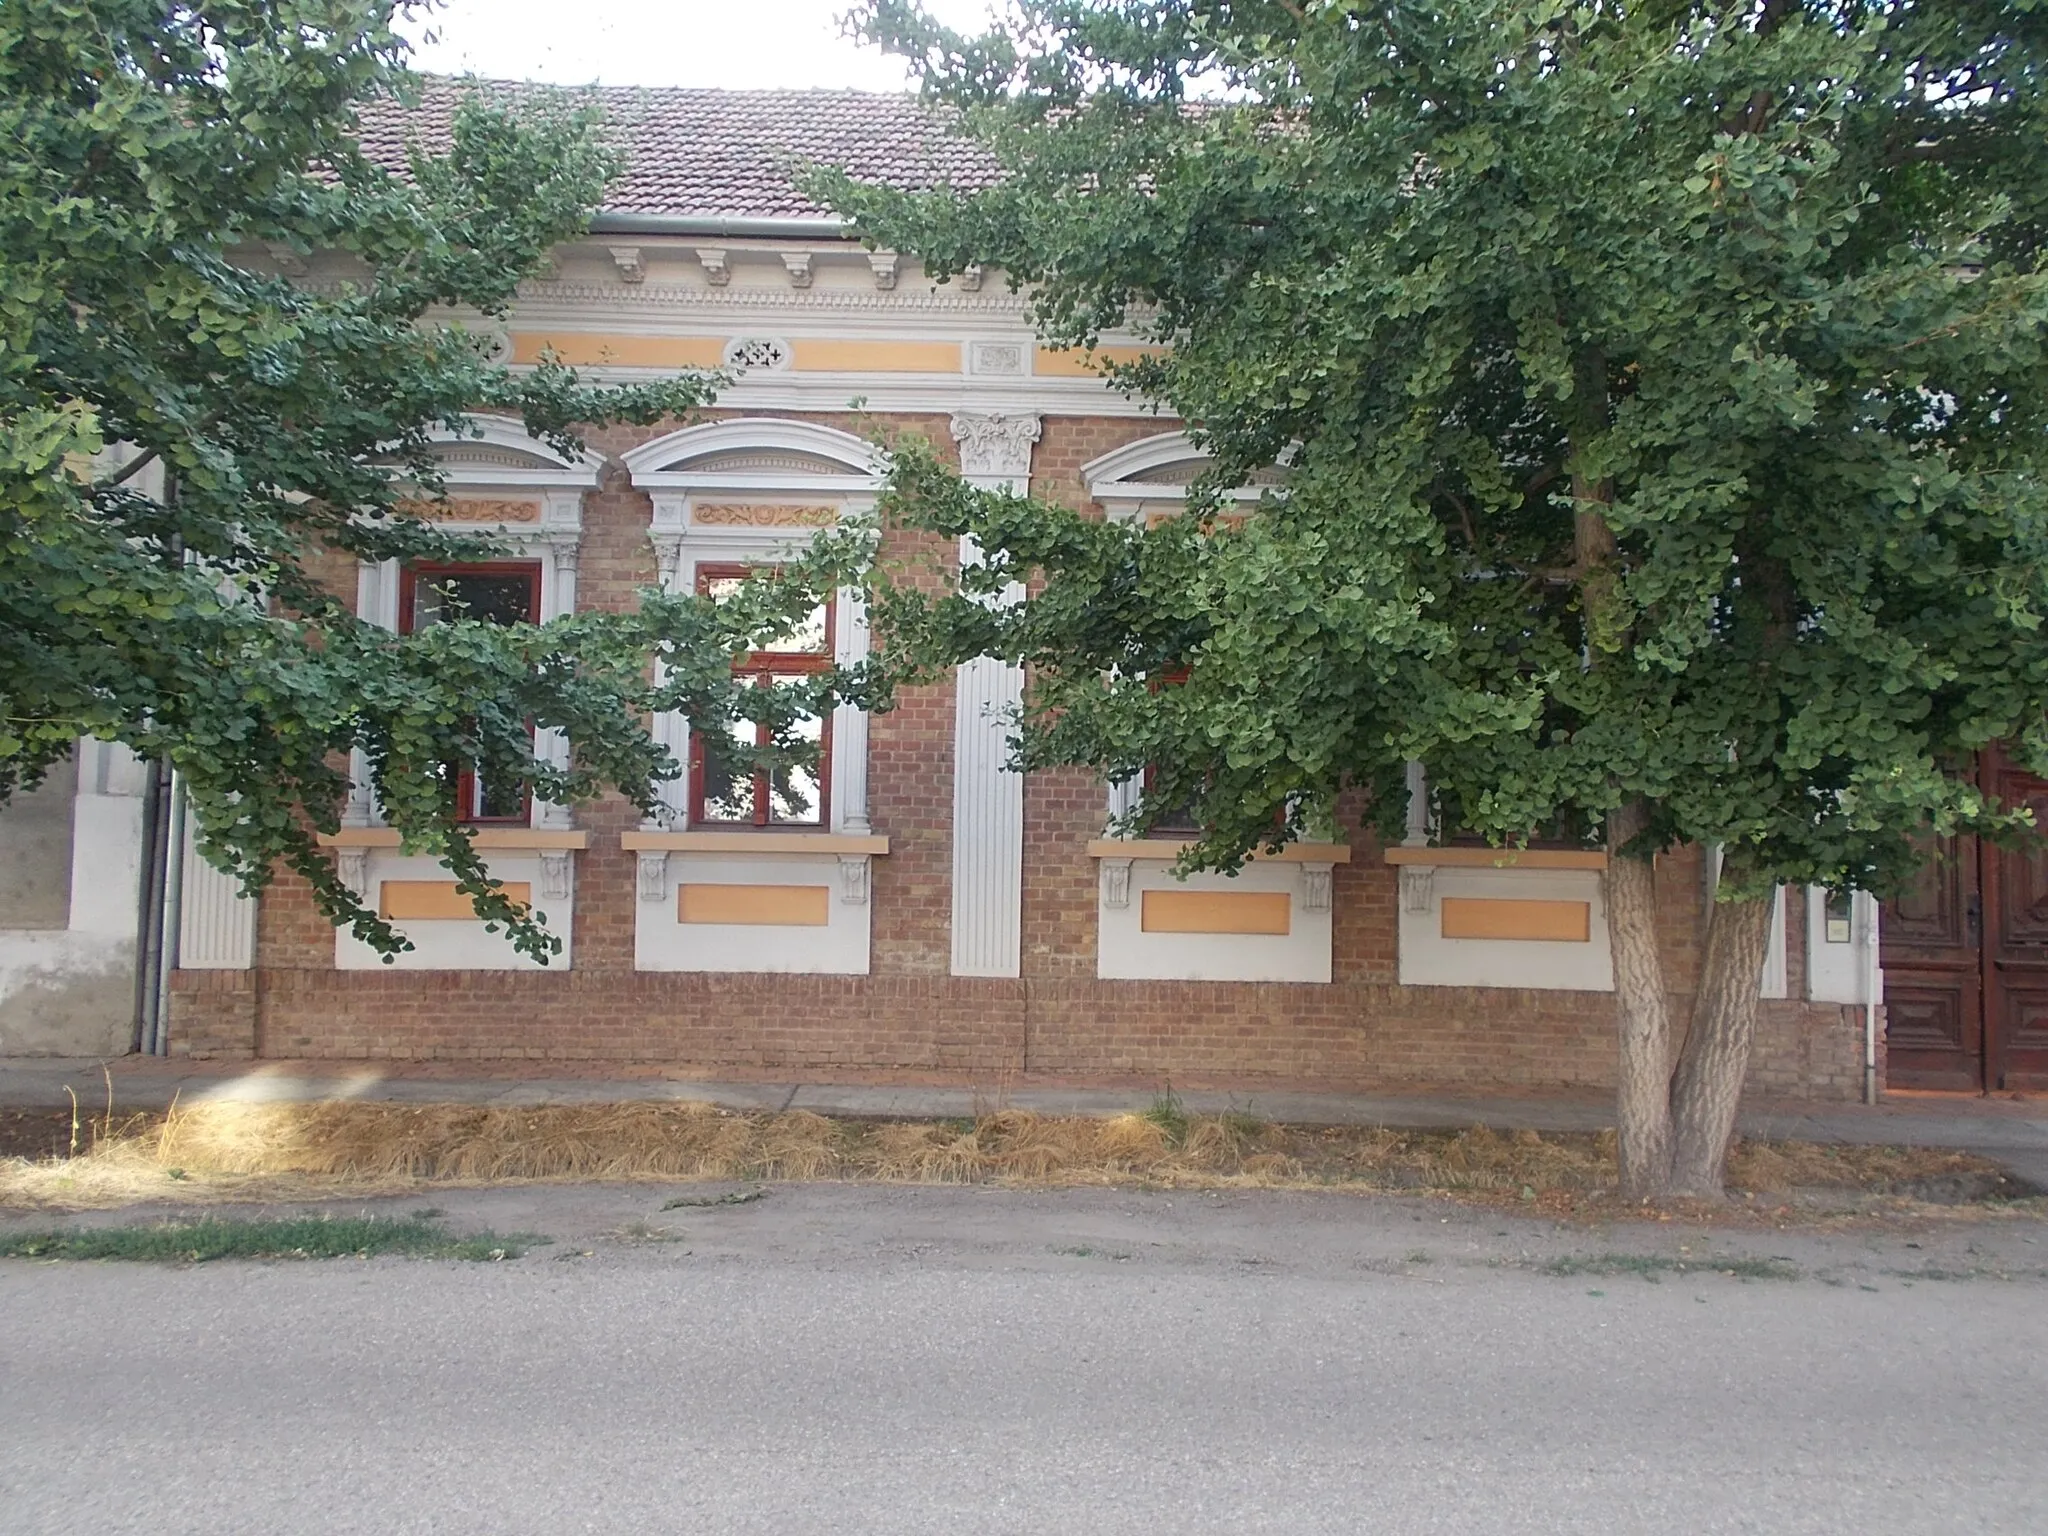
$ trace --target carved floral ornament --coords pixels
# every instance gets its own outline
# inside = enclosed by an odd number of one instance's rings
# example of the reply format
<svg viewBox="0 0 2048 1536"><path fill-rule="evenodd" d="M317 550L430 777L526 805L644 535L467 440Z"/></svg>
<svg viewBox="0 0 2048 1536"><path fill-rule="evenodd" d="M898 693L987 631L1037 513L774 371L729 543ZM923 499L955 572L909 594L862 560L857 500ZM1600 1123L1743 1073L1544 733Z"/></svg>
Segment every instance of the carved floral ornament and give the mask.
<svg viewBox="0 0 2048 1536"><path fill-rule="evenodd" d="M837 506L821 504L697 503L692 505L690 514L693 524L711 526L782 527L823 527L835 523L839 514Z"/></svg>
<svg viewBox="0 0 2048 1536"><path fill-rule="evenodd" d="M395 509L405 515L429 521L449 523L538 523L542 517L542 505L536 500L495 499L455 496L442 501L411 499L399 501Z"/></svg>
<svg viewBox="0 0 2048 1536"><path fill-rule="evenodd" d="M1032 448L1042 435L1042 420L1037 415L960 412L951 417L951 433L960 448L961 472L970 477L1002 477L1022 479L1030 475Z"/></svg>

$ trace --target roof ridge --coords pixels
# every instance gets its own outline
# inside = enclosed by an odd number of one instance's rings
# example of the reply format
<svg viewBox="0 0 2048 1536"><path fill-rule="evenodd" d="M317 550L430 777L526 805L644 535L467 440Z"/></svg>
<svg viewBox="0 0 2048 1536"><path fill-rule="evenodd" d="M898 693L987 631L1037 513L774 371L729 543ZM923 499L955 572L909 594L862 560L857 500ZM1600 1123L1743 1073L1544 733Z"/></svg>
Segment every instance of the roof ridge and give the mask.
<svg viewBox="0 0 2048 1536"><path fill-rule="evenodd" d="M595 81L574 84L507 77L446 74L411 70L412 78L433 85L473 85L489 89L535 89L575 93L682 95L688 94L726 97L831 96L883 101L920 102L917 92L907 89L892 91L845 86L804 86L730 87L724 86L611 84Z"/></svg>

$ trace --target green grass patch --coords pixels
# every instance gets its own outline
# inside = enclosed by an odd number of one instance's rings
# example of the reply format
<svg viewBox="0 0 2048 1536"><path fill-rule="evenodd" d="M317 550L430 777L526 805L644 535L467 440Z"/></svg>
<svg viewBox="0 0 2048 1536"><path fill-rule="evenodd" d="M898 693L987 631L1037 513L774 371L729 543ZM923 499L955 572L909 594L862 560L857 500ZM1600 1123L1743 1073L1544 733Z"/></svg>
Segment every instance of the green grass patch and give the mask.
<svg viewBox="0 0 2048 1536"><path fill-rule="evenodd" d="M1540 1273L1563 1277L1593 1275L1603 1276L1632 1274L1654 1283L1664 1274L1719 1275L1748 1280L1794 1280L1800 1272L1787 1261L1773 1258L1723 1258L1679 1259L1661 1255L1608 1253L1593 1255L1569 1255L1547 1261L1538 1267Z"/></svg>
<svg viewBox="0 0 2048 1536"><path fill-rule="evenodd" d="M316 1216L246 1219L209 1217L144 1225L0 1234L0 1257L51 1260L113 1260L168 1263L193 1263L224 1259L315 1259L395 1254L409 1257L487 1261L519 1258L528 1246L550 1240L530 1234L501 1235L488 1231L462 1235L448 1233L432 1216L412 1215L397 1217L346 1217Z"/></svg>
<svg viewBox="0 0 2048 1536"><path fill-rule="evenodd" d="M1183 1102L1170 1086L1156 1095L1150 1107L1143 1112L1143 1118L1155 1125L1164 1133L1169 1144L1177 1149L1186 1143L1191 1124L1191 1117Z"/></svg>
<svg viewBox="0 0 2048 1536"><path fill-rule="evenodd" d="M760 1201L765 1197L767 1191L757 1188L708 1197L679 1197L668 1200L661 1207L662 1211L690 1208L705 1208L746 1205Z"/></svg>

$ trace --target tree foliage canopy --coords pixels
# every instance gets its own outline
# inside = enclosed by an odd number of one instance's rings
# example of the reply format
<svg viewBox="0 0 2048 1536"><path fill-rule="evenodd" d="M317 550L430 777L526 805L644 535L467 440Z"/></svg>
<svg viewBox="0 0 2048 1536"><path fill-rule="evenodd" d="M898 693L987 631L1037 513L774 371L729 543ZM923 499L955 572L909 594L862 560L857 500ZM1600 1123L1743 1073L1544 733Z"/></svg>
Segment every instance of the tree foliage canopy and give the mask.
<svg viewBox="0 0 2048 1536"><path fill-rule="evenodd" d="M515 372L495 362L477 317L499 316L555 244L582 232L616 163L595 116L575 101L528 93L515 111L467 100L444 148L415 150L402 173L371 161L357 142L356 104L409 88L391 0L11 0L0 18L0 797L35 780L83 734L122 742L181 771L206 855L258 888L280 861L307 877L327 914L387 951L401 942L340 883L313 835L336 828L352 749L366 753L385 814L411 847L443 856L483 912L543 959L558 944L494 890L455 815L447 764L462 763L555 802L579 802L613 785L644 805L676 767L644 728L650 708L793 715L799 700L737 695L728 659L789 606L760 591L726 607L650 596L637 614L580 613L541 626L455 621L401 637L358 619L316 576L331 551L373 561L477 558L493 548L410 516L405 502L443 491L431 437L481 408L520 416L535 438L572 451L579 423L663 421L710 398L711 377L602 389L551 363ZM346 258L347 279L324 285L278 276L263 250ZM558 727L573 747L566 767L535 759L530 728ZM152 466L162 466L165 494L142 494ZM657 651L667 664L657 689L646 664Z"/></svg>
<svg viewBox="0 0 2048 1536"><path fill-rule="evenodd" d="M2047 9L2033 0L1397 0L1375 5L1247 0L1026 0L1008 29L977 39L947 33L905 0L874 0L859 13L866 35L918 61L925 87L1002 158L1007 179L976 195L902 195L826 174L818 182L875 242L918 252L937 271L994 263L1031 285L1046 334L1069 345L1132 331L1161 348L1117 377L1174 409L1215 453L1209 496L1284 462L1286 486L1242 529L1197 514L1149 531L964 488L916 451L899 456L892 513L978 538L991 560L952 601L884 593L880 625L903 658L1000 654L1032 663L1026 757L1160 773L1140 822L1193 796L1219 863L1314 817L1344 785L1375 786L1382 815L1399 819L1398 764L1426 760L1449 820L1507 839L1640 807L1640 851L1684 841L1725 845L1734 892L1782 881L1879 886L1905 869L1926 826L1993 825L1965 758L1998 740L2048 768L2048 503L2040 474L2048 384L2042 244L2048 221ZM1007 609L973 600L1029 576L1038 595Z"/></svg>

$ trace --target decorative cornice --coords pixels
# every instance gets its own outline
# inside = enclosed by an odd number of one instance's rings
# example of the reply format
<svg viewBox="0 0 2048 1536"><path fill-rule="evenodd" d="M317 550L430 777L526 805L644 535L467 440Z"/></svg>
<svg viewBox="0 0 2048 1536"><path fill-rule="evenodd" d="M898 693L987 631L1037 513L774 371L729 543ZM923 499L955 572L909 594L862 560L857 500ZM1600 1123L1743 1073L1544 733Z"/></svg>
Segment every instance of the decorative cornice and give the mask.
<svg viewBox="0 0 2048 1536"><path fill-rule="evenodd" d="M517 301L524 304L552 301L571 304L669 308L749 308L896 311L1028 317L1032 308L1027 297L1004 290L965 293L898 285L895 289L785 288L724 286L716 288L647 282L637 285L558 280L527 280L518 286Z"/></svg>

